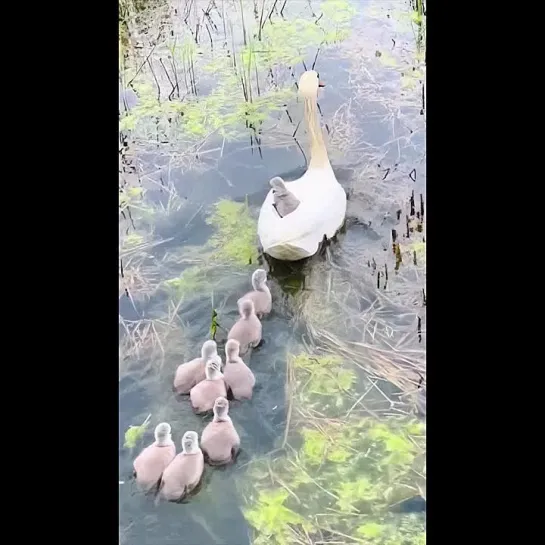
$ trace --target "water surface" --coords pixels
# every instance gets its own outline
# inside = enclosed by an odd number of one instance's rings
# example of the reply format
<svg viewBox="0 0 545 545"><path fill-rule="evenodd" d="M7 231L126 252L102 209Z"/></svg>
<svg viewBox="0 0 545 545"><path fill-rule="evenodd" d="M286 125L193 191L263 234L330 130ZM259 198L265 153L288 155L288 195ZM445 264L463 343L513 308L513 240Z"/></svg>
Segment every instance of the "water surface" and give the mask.
<svg viewBox="0 0 545 545"><path fill-rule="evenodd" d="M382 419L410 412L416 404L418 377L413 368L425 358L424 257L421 246L424 234L414 230L404 239L409 216L411 226L417 225L416 213L425 199L425 123L419 79L406 83L418 66L414 27L398 14L411 12L407 2L357 2L351 36L338 44L321 48L316 67L327 86L318 97L324 120L330 130L328 146L334 171L349 195L348 220L338 238L316 257L298 264L277 263L260 256L254 264L218 267L204 286L178 299L162 284L192 265L215 230L205 219L221 197L247 203L254 218L269 188L268 180L277 174L291 181L305 171L306 137L302 128L296 134L304 154L292 136L301 118L301 107L294 98L287 102L288 113L274 112L265 121L258 150L250 130L243 138L231 139L212 134L191 160L177 156L173 144L158 134L156 141L125 130L134 173L126 166L119 180L146 189L146 207L135 205L120 218L120 251L126 277L135 279L120 286L119 470L120 474L120 540L131 545L176 543L181 545L250 543L251 532L242 512L245 504L240 491L246 487L249 464L277 448L283 442L290 403L286 386L286 355L305 349L337 351L355 362L362 394L371 380L366 369L379 380L381 393L372 391L367 405ZM199 354L201 343L209 337L211 310L217 308L220 325L228 329L237 318L236 299L250 288L250 275L258 265L268 269L275 310L264 321L264 345L253 353L249 362L258 382L252 402L232 403L230 413L242 439L242 451L236 465L222 470L206 468L203 489L185 505L155 504L128 483L133 460L139 449L153 440L152 429L161 420L170 422L178 449L183 432L190 429L201 433L209 418L194 415L187 399L175 400L171 388L175 366ZM181 42L196 31L194 11L207 12L210 2L151 3L130 25L142 62L151 49L160 21L164 25L158 51L174 38ZM222 15L233 25L234 43L242 47L241 24L234 5L225 1L226 12L219 6L206 17L199 16L203 55L225 55L232 42L225 46ZM142 70L141 80L172 90L167 75L158 73L169 54L157 53L150 69ZM152 413L152 425L134 451L123 447L125 429L142 421ZM319 2L287 2L284 17L319 17ZM380 350L400 352L394 369L380 372ZM392 229L403 246L403 263L397 272L392 246ZM204 74L197 99L213 88L213 80ZM122 107L134 108L140 99L131 88ZM175 67L180 81L188 78L189 60ZM295 80L305 70L301 62L292 67ZM305 54L305 64L312 65L317 48ZM135 61L127 60L127 74L134 74ZM221 355L226 333L217 332ZM216 50L207 51L209 29ZM127 236L143 237L131 247ZM349 357L338 344L357 351ZM254 13L250 2L246 21ZM183 152L183 136L177 146ZM123 291L127 284L131 298Z"/></svg>

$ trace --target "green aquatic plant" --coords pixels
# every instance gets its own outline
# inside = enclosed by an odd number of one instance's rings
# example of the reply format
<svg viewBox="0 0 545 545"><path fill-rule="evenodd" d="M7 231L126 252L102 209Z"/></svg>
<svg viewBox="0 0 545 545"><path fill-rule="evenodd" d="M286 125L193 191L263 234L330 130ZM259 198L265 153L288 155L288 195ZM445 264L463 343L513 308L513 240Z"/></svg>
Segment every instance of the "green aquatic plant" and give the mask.
<svg viewBox="0 0 545 545"><path fill-rule="evenodd" d="M226 199L222 199L212 207L206 220L215 230L204 246L191 248L195 253L193 260L199 263L188 267L180 274L163 282L162 286L178 300L185 297L202 293L205 290L213 289L222 280L221 271L223 267L238 267L256 263L258 258L256 226L256 221L250 213L247 202L241 203ZM210 331L213 339L218 326L217 315L211 319Z"/></svg>
<svg viewBox="0 0 545 545"><path fill-rule="evenodd" d="M390 53L387 50L381 51L376 50L375 57L379 59L379 60L384 66L396 68L399 64L398 60Z"/></svg>
<svg viewBox="0 0 545 545"><path fill-rule="evenodd" d="M289 365L293 367L296 378L295 384L298 396L307 407L318 406L322 409L332 406L337 410L347 403L352 403L351 395L347 395L356 381L356 375L354 371L346 366L343 359L335 355L322 355L318 356L302 353L296 356L289 355Z"/></svg>
<svg viewBox="0 0 545 545"><path fill-rule="evenodd" d="M378 538L383 535L384 531L384 525L373 522L369 522L360 526L356 529L356 533L361 536L365 538L372 539Z"/></svg>
<svg viewBox="0 0 545 545"><path fill-rule="evenodd" d="M125 236L122 241L124 250L125 249L130 248L136 246L137 246L143 243L145 239L144 236L141 235L137 233L131 233L126 236Z"/></svg>
<svg viewBox="0 0 545 545"><path fill-rule="evenodd" d="M119 205L120 211L124 210L128 207L131 206L135 207L141 204L144 194L143 188L139 187L129 187L119 191Z"/></svg>
<svg viewBox="0 0 545 545"><path fill-rule="evenodd" d="M243 135L245 126L256 126L270 117L275 112L284 111L286 102L295 94L292 88L274 88L264 91L250 103L241 96L240 81L234 74L224 72L230 67L222 66L218 61L214 61L214 65L209 69L214 70L219 80L217 86L208 95L201 97L187 97L182 101L173 97L169 100L158 100L156 89L146 83L136 86L136 91L140 102L120 119L120 130L138 130L154 134L158 131L171 139L176 137L176 131L182 130L183 136L198 140L215 131L221 136L232 140Z"/></svg>
<svg viewBox="0 0 545 545"><path fill-rule="evenodd" d="M419 83L424 77L423 72L415 67L411 70L407 70L401 73L402 78L401 83L402 87L409 89L416 87L417 83Z"/></svg>
<svg viewBox="0 0 545 545"><path fill-rule="evenodd" d="M328 25L325 31L324 43L336 43L344 40L349 36L350 30L349 25L356 12L355 7L347 0L327 0L320 5L323 16Z"/></svg>
<svg viewBox="0 0 545 545"><path fill-rule="evenodd" d="M359 512L363 510L361 506L362 502L368 502L376 500L375 489L372 482L366 477L362 477L355 480L341 481L335 491L335 492L338 497L337 506L341 512Z"/></svg>
<svg viewBox="0 0 545 545"><path fill-rule="evenodd" d="M254 543L285 544L286 531L276 533L262 523L266 518L266 507L260 498L283 489L283 501L288 502L288 508L318 532L347 537L355 541L371 545L420 545L425 542L425 529L423 515L394 515L391 510L401 502L419 495L421 488L418 478L425 478L425 424L413 418L380 421L372 417L352 414L343 420L305 417L292 418L288 440L289 448L282 455L266 456L251 463L247 476L248 494L244 494L247 504L246 517L255 532ZM304 390L312 374L343 368L343 360L335 355L323 355L319 357L304 353L292 357L292 369L297 385L292 403L297 414L299 403L304 410L305 398L298 395L297 387ZM289 531L304 542L314 539L311 530L292 520ZM408 526L404 520L411 520L410 531ZM337 387L337 396L342 391Z"/></svg>
<svg viewBox="0 0 545 545"><path fill-rule="evenodd" d="M356 535L364 539L364 543L383 545L425 545L426 539L425 525L421 517L410 514L399 517L394 521L391 516L367 522L356 529Z"/></svg>
<svg viewBox="0 0 545 545"><path fill-rule="evenodd" d="M407 7L390 9L382 6L380 2L372 2L370 6L366 11L369 16L380 20L381 24L391 26L394 31L400 34L413 33L416 46L412 52L400 47L384 48L374 51L378 61L384 66L400 73L400 80L402 92L415 89L422 84L425 77L425 40L426 18L422 0L411 0L409 10ZM388 9L388 23L383 19Z"/></svg>
<svg viewBox="0 0 545 545"><path fill-rule="evenodd" d="M132 425L126 430L124 438L124 447L129 449L135 448L137 443L143 436L148 427L151 417L151 413L141 425L135 426Z"/></svg>
<svg viewBox="0 0 545 545"><path fill-rule="evenodd" d="M177 297L180 298L190 293L198 292L206 286L205 270L202 267L194 266L186 269L177 277L169 279L164 282L164 286L169 290L174 291Z"/></svg>
<svg viewBox="0 0 545 545"><path fill-rule="evenodd" d="M364 523L356 529L356 535L364 539L365 543L381 545L425 545L426 539L425 526L421 518L413 515L406 515L399 518L395 521L390 518L385 518Z"/></svg>
<svg viewBox="0 0 545 545"><path fill-rule="evenodd" d="M216 339L217 329L219 325L217 319L218 315L216 309L212 309L211 323L210 328L210 335L213 340L215 340Z"/></svg>
<svg viewBox="0 0 545 545"><path fill-rule="evenodd" d="M401 466L402 470L413 462L416 450L414 444L400 434L394 432L384 423L374 425L368 432L368 437L375 440L382 446L384 454L379 464L381 468L386 468L389 470L396 470Z"/></svg>
<svg viewBox="0 0 545 545"><path fill-rule="evenodd" d="M215 232L210 239L207 246L213 252L212 259L223 264L248 265L256 263L258 258L257 241L257 223L250 213L247 202L241 203L227 199L223 199L216 203L207 219L207 223L215 228Z"/></svg>
<svg viewBox="0 0 545 545"><path fill-rule="evenodd" d="M168 118L184 114L188 108L183 102L175 99L162 101L158 98L157 89L149 82L144 81L142 82L135 82L132 84L135 93L138 97L138 103L127 112L120 116L119 131L133 131L138 128L143 129L149 128L150 132L155 132L158 130L165 131L169 130Z"/></svg>
<svg viewBox="0 0 545 545"><path fill-rule="evenodd" d="M277 545L288 545L293 543L291 537L292 533L290 527L293 526L300 526L307 531L312 531L312 525L293 510L289 508L286 503L290 495L283 487L269 490L259 492L258 497L253 507L245 510L244 514L249 523L259 531L259 536L254 545L264 545L269 543Z"/></svg>
<svg viewBox="0 0 545 545"><path fill-rule="evenodd" d="M206 42L197 44L193 38L187 38L183 41L168 39L164 44L172 60L183 68L186 91L184 96L160 87L150 60L149 67L132 66L128 78L139 100L131 110L123 113L120 118L120 130L136 133L142 139L184 140L186 145L215 133L227 139L234 139L247 135L247 129L260 130L261 125L274 115L285 110L286 104L294 96L295 88L289 74L292 66L303 61L310 51L341 41L347 37L355 9L348 0L326 0L320 4L321 17L317 20L301 13L279 17L273 14L257 27L257 22L246 20L244 46L237 50L235 43L226 51L216 51L211 55ZM211 76L206 81L207 93L197 93L196 72L201 76ZM120 36L120 48L126 46L128 30L124 29ZM286 77L273 74L273 69L284 72ZM157 66L157 70L162 71L163 67Z"/></svg>
<svg viewBox="0 0 545 545"><path fill-rule="evenodd" d="M426 243L422 241L418 241L410 245L410 249L416 257L418 263L425 265L426 261Z"/></svg>
<svg viewBox="0 0 545 545"><path fill-rule="evenodd" d="M261 65L268 68L281 64L290 66L303 61L309 49L318 48L323 45L337 43L349 37L350 23L356 12L354 6L347 0L325 0L318 5L322 14L318 21L308 17L288 18L281 20L275 20L274 24L266 25L263 29L261 41L258 48L256 46L256 55Z"/></svg>
<svg viewBox="0 0 545 545"><path fill-rule="evenodd" d="M318 465L322 463L326 451L327 445L326 439L322 434L315 430L305 429L301 431L304 441L302 451L304 458L309 465Z"/></svg>

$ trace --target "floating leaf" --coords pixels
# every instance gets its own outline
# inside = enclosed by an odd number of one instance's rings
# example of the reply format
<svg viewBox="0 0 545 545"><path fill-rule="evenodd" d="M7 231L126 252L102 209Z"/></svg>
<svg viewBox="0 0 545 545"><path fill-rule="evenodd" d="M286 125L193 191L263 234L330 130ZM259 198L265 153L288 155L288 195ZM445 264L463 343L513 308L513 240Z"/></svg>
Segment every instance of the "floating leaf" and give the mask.
<svg viewBox="0 0 545 545"><path fill-rule="evenodd" d="M139 440L142 438L149 424L151 417L151 413L140 426L135 426L132 425L126 430L124 439L125 437L124 447L129 448L134 448Z"/></svg>

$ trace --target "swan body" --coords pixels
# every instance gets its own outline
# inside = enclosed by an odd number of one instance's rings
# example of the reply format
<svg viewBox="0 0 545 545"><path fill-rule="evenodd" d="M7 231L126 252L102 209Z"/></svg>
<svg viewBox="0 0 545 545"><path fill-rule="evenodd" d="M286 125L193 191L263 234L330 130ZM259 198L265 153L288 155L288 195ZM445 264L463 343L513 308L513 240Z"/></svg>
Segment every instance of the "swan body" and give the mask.
<svg viewBox="0 0 545 545"><path fill-rule="evenodd" d="M300 77L299 92L304 101L306 122L310 133L311 145L309 167L302 177L290 182L284 182L285 190L293 196L296 207L282 218L276 208L274 187L269 191L261 208L258 223L258 235L264 252L278 260L295 261L309 257L315 254L324 238L330 239L336 234L344 222L346 214L346 193L337 180L329 161L321 129L317 117L317 95L319 86L324 86L319 81L318 74L314 71L307 71Z"/></svg>

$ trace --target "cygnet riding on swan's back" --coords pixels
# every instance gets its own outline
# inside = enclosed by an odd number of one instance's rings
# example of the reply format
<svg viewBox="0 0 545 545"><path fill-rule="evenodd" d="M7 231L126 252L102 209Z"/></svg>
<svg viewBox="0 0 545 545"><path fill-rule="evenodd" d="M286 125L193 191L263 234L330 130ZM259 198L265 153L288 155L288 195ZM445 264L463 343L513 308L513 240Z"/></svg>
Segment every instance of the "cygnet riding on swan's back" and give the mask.
<svg viewBox="0 0 545 545"><path fill-rule="evenodd" d="M317 72L312 70L303 73L299 81L299 94L304 102L305 117L311 141L310 158L308 169L302 177L292 182L284 182L284 186L299 203L295 209L281 218L275 207L275 189L270 190L261 208L258 223L258 233L264 252L276 259L288 261L295 261L314 255L325 237L329 239L333 237L344 223L346 212L346 193L337 180L330 164L320 125L317 116L317 100L318 88L324 85L319 81Z"/></svg>
<svg viewBox="0 0 545 545"><path fill-rule="evenodd" d="M269 181L272 188L273 198L273 205L281 218L285 217L292 212L299 206L300 202L286 187L284 180L280 177L276 176Z"/></svg>

